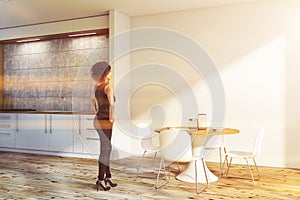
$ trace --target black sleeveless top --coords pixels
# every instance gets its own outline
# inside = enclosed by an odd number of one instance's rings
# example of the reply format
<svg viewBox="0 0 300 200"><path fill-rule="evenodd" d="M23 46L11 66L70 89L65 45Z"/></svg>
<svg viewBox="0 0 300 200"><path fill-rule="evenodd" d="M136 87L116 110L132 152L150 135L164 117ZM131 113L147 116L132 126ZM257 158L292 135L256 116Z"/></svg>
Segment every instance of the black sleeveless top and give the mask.
<svg viewBox="0 0 300 200"><path fill-rule="evenodd" d="M105 92L104 93L104 88L108 85L107 83L103 83L101 84L96 86L95 89L95 97L97 102L98 108L96 115L98 119L109 119L109 108L110 106L108 98Z"/></svg>

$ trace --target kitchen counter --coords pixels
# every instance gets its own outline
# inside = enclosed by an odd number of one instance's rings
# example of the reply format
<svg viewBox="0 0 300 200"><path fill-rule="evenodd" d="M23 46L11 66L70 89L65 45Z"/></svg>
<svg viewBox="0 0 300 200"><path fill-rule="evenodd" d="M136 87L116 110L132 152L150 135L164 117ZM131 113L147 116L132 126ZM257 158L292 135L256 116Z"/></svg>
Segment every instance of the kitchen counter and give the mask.
<svg viewBox="0 0 300 200"><path fill-rule="evenodd" d="M66 114L73 115L71 114L84 115L93 115L96 113L92 112L75 111L61 111L57 110L47 111L40 111L32 109L9 109L5 110L0 110L0 113L12 113L29 114Z"/></svg>

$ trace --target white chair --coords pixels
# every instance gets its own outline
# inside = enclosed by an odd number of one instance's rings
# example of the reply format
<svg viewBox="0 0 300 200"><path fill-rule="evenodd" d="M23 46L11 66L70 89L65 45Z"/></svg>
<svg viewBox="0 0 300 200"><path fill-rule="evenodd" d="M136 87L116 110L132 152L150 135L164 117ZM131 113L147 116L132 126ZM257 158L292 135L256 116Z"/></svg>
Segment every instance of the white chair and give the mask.
<svg viewBox="0 0 300 200"><path fill-rule="evenodd" d="M256 138L255 145L253 151L254 152L239 151L231 150L233 151L228 151L225 156L225 158L230 158L229 164L226 171L226 176L228 176L228 173L231 165L232 159L233 158L240 158L245 160L247 164L248 168L253 184L254 187L255 185L254 179L251 168L249 164L248 159L252 159L256 169L258 176L258 180L260 179L260 175L256 164L255 157L257 157L259 154L261 149L261 145L262 143L265 130L266 129L262 128ZM223 168L225 163L225 159L224 162L222 166L222 170ZM221 178L221 175L220 176Z"/></svg>
<svg viewBox="0 0 300 200"><path fill-rule="evenodd" d="M224 135L213 135L209 137L206 143L205 148L206 151L217 150L219 151L219 164L220 176L222 172L222 151L224 151L224 155L226 155L226 148L224 139ZM228 161L225 156L225 160L227 164L228 167Z"/></svg>
<svg viewBox="0 0 300 200"><path fill-rule="evenodd" d="M161 159L159 168L156 180L155 188L157 189L168 183L170 180L170 167L167 174L166 166L165 161L173 162L190 162L195 159L195 169L196 189L196 193L199 194L208 187L208 180L205 168L204 154L202 149L198 157L194 157L192 154L192 144L193 136L189 135L186 131L173 129L174 130L167 130L161 131L159 135L160 137L160 155ZM205 172L206 184L204 188L199 191L198 188L197 164L200 159L201 160ZM162 169L164 170L166 182L159 185L160 173Z"/></svg>
<svg viewBox="0 0 300 200"><path fill-rule="evenodd" d="M147 153L152 153L150 154L155 156L153 157L156 158L159 151L159 138L158 134L153 132L150 127L146 124L140 123L141 124L137 124L137 129L139 137L143 137L142 138L140 141L141 148L144 150L143 153L142 157L139 164L136 175L140 177L141 177L140 172L142 168L144 160L144 158ZM144 177L146 176L141 176Z"/></svg>

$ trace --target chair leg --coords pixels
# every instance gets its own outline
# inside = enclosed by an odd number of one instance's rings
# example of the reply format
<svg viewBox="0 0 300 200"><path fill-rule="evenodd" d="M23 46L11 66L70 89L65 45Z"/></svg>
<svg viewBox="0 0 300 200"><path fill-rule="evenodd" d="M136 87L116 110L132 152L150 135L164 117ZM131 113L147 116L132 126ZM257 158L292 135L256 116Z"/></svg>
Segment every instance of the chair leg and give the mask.
<svg viewBox="0 0 300 200"><path fill-rule="evenodd" d="M154 169L155 169L154 171L153 169L154 172L154 174L156 169L157 168L153 166L156 165L156 161L157 155L158 152L156 151L154 155L154 160L151 165L151 168Z"/></svg>
<svg viewBox="0 0 300 200"><path fill-rule="evenodd" d="M224 161L221 168L221 173L222 172L225 164L225 160L226 160L228 156L226 154L225 156ZM221 178L222 174L222 173L219 174L219 180Z"/></svg>
<svg viewBox="0 0 300 200"><path fill-rule="evenodd" d="M196 187L196 193L199 194L203 191L208 187L208 180L206 171L205 166L204 160L202 157L201 159L203 167L206 180L206 184L204 188L202 188L199 192L198 187L198 181L197 166L197 161L199 160L195 160L195 171Z"/></svg>
<svg viewBox="0 0 300 200"><path fill-rule="evenodd" d="M225 154L225 156L224 161L222 165L221 172L223 172L223 169L226 161L227 165L226 176L228 175L229 167L231 163L232 158L230 159L230 163L228 166L228 155ZM218 185L219 183L219 182L223 174L224 173L220 173L219 176L218 181Z"/></svg>
<svg viewBox="0 0 300 200"><path fill-rule="evenodd" d="M229 164L226 171L226 176L228 176L228 173L232 162L232 158L231 156ZM225 161L224 160L224 162L225 162Z"/></svg>
<svg viewBox="0 0 300 200"><path fill-rule="evenodd" d="M136 176L139 176L139 173L143 163L144 157L147 151L145 150L143 153L139 166L137 170Z"/></svg>
<svg viewBox="0 0 300 200"><path fill-rule="evenodd" d="M225 157L227 165L227 168L229 164L228 161L227 157ZM223 148L225 154L226 156L227 150L226 152L226 147Z"/></svg>
<svg viewBox="0 0 300 200"><path fill-rule="evenodd" d="M166 167L165 162L163 159L161 159L159 168L156 180L155 189L157 189L163 186L169 182L170 180L170 173L169 171L169 176L167 177ZM158 185L159 180L160 172L162 168L162 165L164 165L164 169L166 182L160 185Z"/></svg>
<svg viewBox="0 0 300 200"><path fill-rule="evenodd" d="M220 176L218 177L221 177L223 169L223 167L222 162L223 164L222 159L222 147L219 148L219 154L220 164L219 168L220 166ZM229 163L228 165L228 160L227 156L225 156L224 162L225 164L225 160L228 168ZM226 149L224 146L223 148L225 155L226 155Z"/></svg>
<svg viewBox="0 0 300 200"><path fill-rule="evenodd" d="M254 187L255 185L255 183L253 175L251 168L251 166L249 164L248 159L244 157L245 160L250 174L252 181ZM232 159L232 157L230 157L230 161L226 171L226 176L228 176L228 173L231 165ZM260 178L260 176L256 163L254 158L252 158L256 168L259 178ZM222 171L223 169L226 161L225 158L226 160L228 156L226 154L225 157L222 167ZM222 175L222 173L220 173L219 180Z"/></svg>
<svg viewBox="0 0 300 200"><path fill-rule="evenodd" d="M251 168L248 162L247 158L245 158L245 160L247 164L249 171L253 184L254 187L255 185L254 179Z"/></svg>
<svg viewBox="0 0 300 200"><path fill-rule="evenodd" d="M220 146L219 151L219 157L220 161L219 159L220 174L219 176L221 176L222 172L222 155L221 151L222 151ZM225 158L226 158L226 157L225 156Z"/></svg>
<svg viewBox="0 0 300 200"><path fill-rule="evenodd" d="M254 157L252 158L255 165L258 176L258 181L260 178L260 174L258 168L256 164L255 158Z"/></svg>
<svg viewBox="0 0 300 200"><path fill-rule="evenodd" d="M157 156L157 150L154 155L154 160ZM154 163L153 161L151 166L153 169L154 165L155 161Z"/></svg>
<svg viewBox="0 0 300 200"><path fill-rule="evenodd" d="M181 170L178 162L176 162L178 171L179 173Z"/></svg>

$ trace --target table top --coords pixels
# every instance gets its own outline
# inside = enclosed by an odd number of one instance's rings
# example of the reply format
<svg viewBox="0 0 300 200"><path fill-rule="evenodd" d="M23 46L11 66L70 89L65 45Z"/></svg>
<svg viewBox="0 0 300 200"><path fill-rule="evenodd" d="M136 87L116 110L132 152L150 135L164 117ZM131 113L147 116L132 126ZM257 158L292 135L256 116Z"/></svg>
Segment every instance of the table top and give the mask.
<svg viewBox="0 0 300 200"><path fill-rule="evenodd" d="M204 135L224 135L235 134L239 133L239 131L238 129L230 128L221 128L205 127L198 129L195 127L180 126L176 127L165 127L157 129L154 130L159 133L164 130L170 130L174 129L179 130L184 130L191 134Z"/></svg>

